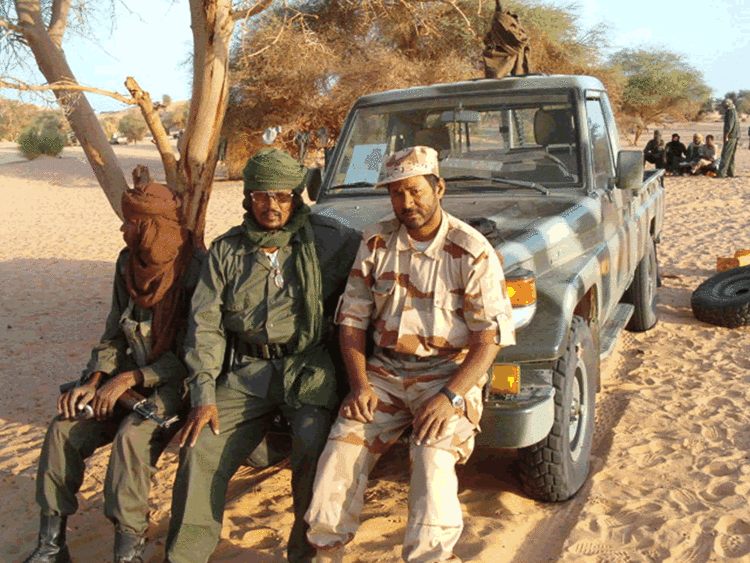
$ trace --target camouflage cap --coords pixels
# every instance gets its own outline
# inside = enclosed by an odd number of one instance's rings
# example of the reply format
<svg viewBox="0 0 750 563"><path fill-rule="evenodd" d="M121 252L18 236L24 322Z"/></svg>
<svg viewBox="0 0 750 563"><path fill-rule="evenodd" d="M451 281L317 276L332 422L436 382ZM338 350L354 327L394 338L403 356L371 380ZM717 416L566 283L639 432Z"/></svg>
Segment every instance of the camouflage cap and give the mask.
<svg viewBox="0 0 750 563"><path fill-rule="evenodd" d="M430 147L424 146L415 146L400 150L392 154L385 163L385 176L382 181L376 184L376 187L382 187L394 182L411 177L423 175L433 175L439 178L438 155L436 150Z"/></svg>

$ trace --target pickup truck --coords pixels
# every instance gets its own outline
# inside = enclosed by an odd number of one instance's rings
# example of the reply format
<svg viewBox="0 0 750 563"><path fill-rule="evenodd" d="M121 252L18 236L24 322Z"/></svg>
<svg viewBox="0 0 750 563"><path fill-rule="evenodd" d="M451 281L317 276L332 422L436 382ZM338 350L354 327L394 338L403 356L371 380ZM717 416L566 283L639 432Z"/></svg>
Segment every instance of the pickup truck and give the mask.
<svg viewBox="0 0 750 563"><path fill-rule="evenodd" d="M476 228L489 240L501 258L513 307L517 344L501 350L492 368L477 447L519 449L521 483L526 494L545 501L562 501L577 493L588 475L594 427L596 394L600 386L600 361L611 352L622 328L642 332L656 324L656 291L658 280L656 249L663 223L665 204L662 170L644 171L642 152L621 150L617 126L603 85L592 77L529 75L425 86L367 95L359 99L348 114L335 149L328 155L320 183L309 188L314 213L335 219L358 230L393 213L387 191L372 187L381 178L383 163L391 153L412 145L428 145L439 151L440 171L447 184L443 208Z"/></svg>

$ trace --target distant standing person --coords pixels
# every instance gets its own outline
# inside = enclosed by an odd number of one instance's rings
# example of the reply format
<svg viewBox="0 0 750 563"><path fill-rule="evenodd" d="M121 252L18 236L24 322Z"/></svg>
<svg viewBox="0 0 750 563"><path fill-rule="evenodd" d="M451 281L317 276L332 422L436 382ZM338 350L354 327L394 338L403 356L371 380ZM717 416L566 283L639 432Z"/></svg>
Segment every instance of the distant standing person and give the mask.
<svg viewBox="0 0 750 563"><path fill-rule="evenodd" d="M726 98L723 103L725 110L724 122L723 145L717 175L717 177L734 177L734 158L740 135L739 122L736 109L732 99Z"/></svg>
<svg viewBox="0 0 750 563"><path fill-rule="evenodd" d="M663 169L666 165L666 156L664 143L659 130L655 130L653 138L649 141L644 149L644 163L647 162L654 164L657 169Z"/></svg>

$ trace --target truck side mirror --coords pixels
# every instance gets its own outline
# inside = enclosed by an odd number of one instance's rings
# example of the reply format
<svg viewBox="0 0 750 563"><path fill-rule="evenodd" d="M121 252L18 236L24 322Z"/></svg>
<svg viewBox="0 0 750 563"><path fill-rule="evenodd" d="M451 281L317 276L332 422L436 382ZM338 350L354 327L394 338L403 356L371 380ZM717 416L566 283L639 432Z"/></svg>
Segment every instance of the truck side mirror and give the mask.
<svg viewBox="0 0 750 563"><path fill-rule="evenodd" d="M322 183L322 172L321 168L317 167L309 170L306 180L307 184L307 190L308 196L311 201L316 201L319 194L320 187Z"/></svg>
<svg viewBox="0 0 750 563"><path fill-rule="evenodd" d="M643 182L644 169L643 156L641 151L624 150L618 152L615 186L619 189L625 189L629 188L636 189L640 188Z"/></svg>

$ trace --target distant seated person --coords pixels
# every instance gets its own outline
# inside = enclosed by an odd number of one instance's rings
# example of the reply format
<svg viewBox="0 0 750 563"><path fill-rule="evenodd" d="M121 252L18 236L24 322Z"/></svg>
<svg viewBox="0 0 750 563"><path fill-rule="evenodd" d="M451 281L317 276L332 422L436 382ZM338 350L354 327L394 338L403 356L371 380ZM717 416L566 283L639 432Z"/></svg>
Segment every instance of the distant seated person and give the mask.
<svg viewBox="0 0 750 563"><path fill-rule="evenodd" d="M678 169L681 174L688 172L691 173L693 168L700 159L699 151L703 144L704 139L702 135L696 132L693 136L693 141L688 145L685 154L685 158L680 163Z"/></svg>
<svg viewBox="0 0 750 563"><path fill-rule="evenodd" d="M655 130L653 139L649 141L644 149L644 163L647 162L654 164L656 169L662 169L666 167L666 156L664 143L659 130Z"/></svg>
<svg viewBox="0 0 750 563"><path fill-rule="evenodd" d="M681 143L679 134L673 133L671 141L665 145L666 161L666 167L668 172L675 173L679 173L679 166L686 152L685 144Z"/></svg>
<svg viewBox="0 0 750 563"><path fill-rule="evenodd" d="M698 151L699 159L693 166L691 170L691 174L702 174L711 173L715 174L717 170L716 146L714 143L714 135L707 135L705 144L701 145Z"/></svg>
<svg viewBox="0 0 750 563"><path fill-rule="evenodd" d="M700 158L699 151L703 144L704 139L702 135L696 132L693 136L693 140L687 147L685 160L693 164L697 162Z"/></svg>

